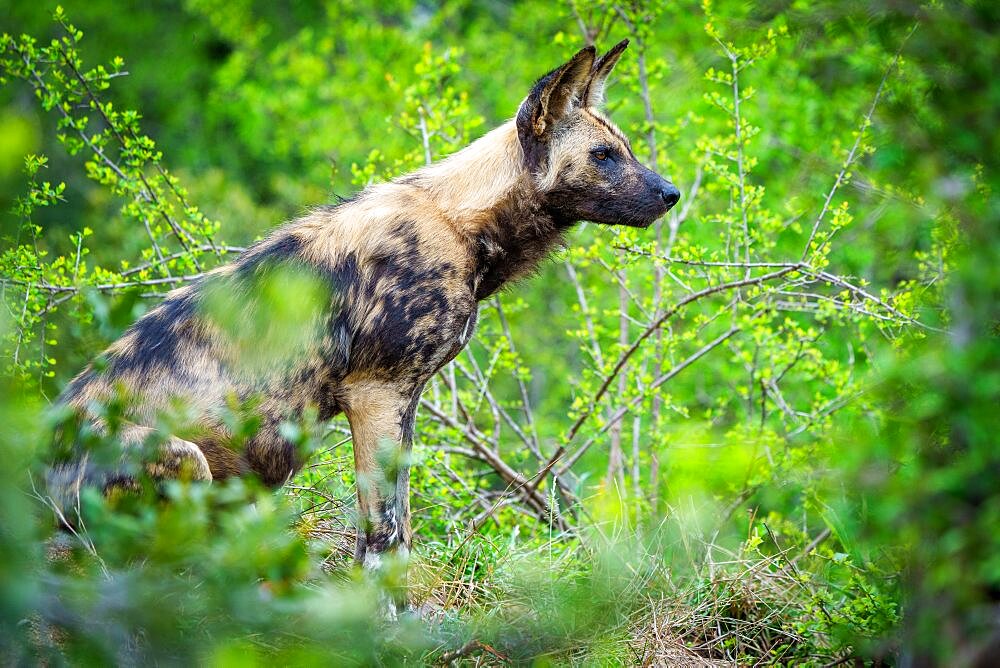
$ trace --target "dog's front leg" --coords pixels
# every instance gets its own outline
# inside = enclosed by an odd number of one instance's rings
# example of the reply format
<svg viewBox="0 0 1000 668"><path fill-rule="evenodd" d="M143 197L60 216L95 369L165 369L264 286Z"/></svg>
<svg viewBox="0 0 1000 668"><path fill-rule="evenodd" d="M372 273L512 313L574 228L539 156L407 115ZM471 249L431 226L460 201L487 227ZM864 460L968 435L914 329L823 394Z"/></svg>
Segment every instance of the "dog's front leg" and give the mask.
<svg viewBox="0 0 1000 668"><path fill-rule="evenodd" d="M355 559L365 570L382 572L388 561L398 560L394 565L401 576L393 596L396 606L405 602L405 561L408 556L411 542L409 491L409 461L412 442L414 412L420 388L383 382L365 381L351 384L345 388L345 410L352 432L358 494L359 520Z"/></svg>

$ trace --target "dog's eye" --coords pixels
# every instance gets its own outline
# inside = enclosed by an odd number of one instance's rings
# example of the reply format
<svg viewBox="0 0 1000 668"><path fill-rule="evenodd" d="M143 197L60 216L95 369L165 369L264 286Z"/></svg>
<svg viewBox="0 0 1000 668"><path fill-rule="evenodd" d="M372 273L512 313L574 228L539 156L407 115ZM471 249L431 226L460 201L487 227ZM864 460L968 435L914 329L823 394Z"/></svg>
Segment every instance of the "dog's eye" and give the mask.
<svg viewBox="0 0 1000 668"><path fill-rule="evenodd" d="M608 151L604 149L596 149L592 151L592 155L599 161L605 161L608 157Z"/></svg>

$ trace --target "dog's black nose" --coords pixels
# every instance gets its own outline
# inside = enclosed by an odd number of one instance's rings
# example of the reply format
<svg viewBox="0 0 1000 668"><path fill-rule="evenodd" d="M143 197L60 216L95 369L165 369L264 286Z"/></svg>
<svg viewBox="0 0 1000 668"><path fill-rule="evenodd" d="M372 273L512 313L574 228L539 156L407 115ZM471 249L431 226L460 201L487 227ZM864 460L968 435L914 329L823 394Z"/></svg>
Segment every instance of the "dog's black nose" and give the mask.
<svg viewBox="0 0 1000 668"><path fill-rule="evenodd" d="M660 190L660 196L669 209L673 207L680 199L680 192L674 185L667 183Z"/></svg>

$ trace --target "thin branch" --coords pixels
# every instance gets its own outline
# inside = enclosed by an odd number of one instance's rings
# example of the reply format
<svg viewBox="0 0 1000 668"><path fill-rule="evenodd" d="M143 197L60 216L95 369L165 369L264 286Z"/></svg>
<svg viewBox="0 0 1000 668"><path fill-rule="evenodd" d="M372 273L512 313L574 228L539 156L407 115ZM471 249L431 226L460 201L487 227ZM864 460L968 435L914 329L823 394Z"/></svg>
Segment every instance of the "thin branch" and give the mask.
<svg viewBox="0 0 1000 668"><path fill-rule="evenodd" d="M166 211L162 203L143 172L139 170L138 175L144 186L140 191L144 199L155 206L157 210L174 233L176 237L187 252L191 253L190 243L194 242L190 236ZM110 119L88 83L61 45L57 49L66 66L82 85L94 108L100 115L118 140L121 146L126 146L125 139ZM197 258L192 254L190 256L197 269L201 269ZM61 20L60 23L64 29L69 30Z"/></svg>
<svg viewBox="0 0 1000 668"><path fill-rule="evenodd" d="M575 289L577 297L587 330L591 344L591 348L594 359L598 367L603 367L604 363L601 349L590 312L588 301L576 271L571 262L567 261L564 263L569 278Z"/></svg>
<svg viewBox="0 0 1000 668"><path fill-rule="evenodd" d="M805 261L809 254L812 243L829 209L833 198L845 180L847 173L858 157L858 151L866 131L871 124L871 120L883 93L887 82L891 74L899 62L903 48L916 29L917 25L915 23L903 40L886 70L877 89L871 104L858 131L855 141L833 185L827 195L820 213L813 225L812 229L803 249L801 260Z"/></svg>
<svg viewBox="0 0 1000 668"><path fill-rule="evenodd" d="M644 393L634 398L626 405L615 411L604 425L569 457L558 471L558 475L564 475L579 459L596 440L601 435L621 420L624 416L646 400L649 394L676 376L682 371L740 331L739 327L733 327L707 344L669 371L656 378L648 387ZM551 462L546 466L551 468Z"/></svg>
<svg viewBox="0 0 1000 668"><path fill-rule="evenodd" d="M593 413L598 403L606 393L611 384L644 341L684 307L693 302L718 293L751 285L759 285L786 275L801 268L801 264L794 264L760 276L715 285L692 294L682 299L673 307L666 311L649 325L646 329L620 357L584 410L568 431L564 440L570 442L583 424Z"/></svg>
<svg viewBox="0 0 1000 668"><path fill-rule="evenodd" d="M489 465L508 486L508 493L520 493L527 504L535 510L539 518L545 521L553 520L561 531L573 531L572 527L557 509L549 504L545 496L531 486L531 480L525 477L509 465L492 449L485 444L474 428L468 425L461 425L433 404L425 400L421 400L421 406L429 411L433 417L447 426L458 430L473 447L479 459Z"/></svg>
<svg viewBox="0 0 1000 668"><path fill-rule="evenodd" d="M513 373L521 396L522 408L530 435L533 443L532 453L540 461L541 457L538 437L529 396L526 385L518 373ZM499 298L494 298L494 304L507 344L508 350L516 360L520 359L513 341L512 333L505 315Z"/></svg>

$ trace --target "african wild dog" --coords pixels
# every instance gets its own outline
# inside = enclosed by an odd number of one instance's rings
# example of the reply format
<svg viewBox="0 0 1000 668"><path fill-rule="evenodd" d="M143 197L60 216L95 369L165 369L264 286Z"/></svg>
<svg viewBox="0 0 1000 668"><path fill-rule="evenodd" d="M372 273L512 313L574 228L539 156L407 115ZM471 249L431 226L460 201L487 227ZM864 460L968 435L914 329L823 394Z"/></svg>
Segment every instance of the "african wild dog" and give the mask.
<svg viewBox="0 0 1000 668"><path fill-rule="evenodd" d="M294 446L278 433L281 422L299 418L311 406L323 421L345 412L353 435L360 513L356 559L367 568L376 567L387 550L407 554L411 541L407 466L387 466L378 449L388 442L401 454L411 449L416 406L426 382L467 345L476 324L477 304L538 265L578 220L646 228L680 199L676 187L637 161L624 134L598 111L607 77L628 44L624 40L598 59L593 46L581 50L566 63L538 80L512 119L447 159L385 184L370 186L350 201L313 211L275 231L231 263L211 272L199 282L173 291L106 351L101 365L88 367L65 390L61 401L101 427L92 407L123 387L135 397L127 407L128 424L118 435L123 444L140 443L152 434L157 414L178 398L196 418L196 429L166 436L154 474L170 477L185 469L194 479L213 480L252 472L269 485L281 485L304 464ZM307 320L316 325L315 335L297 339L279 354L283 363L248 368L220 328L205 315L204 303L219 289L246 301L247 313L263 307L254 292L254 280L280 266L291 266L317 276L331 293ZM260 430L238 445L220 415L229 401L257 396ZM52 483L78 491L80 482L107 486L117 481L115 472L96 472L84 456L54 469ZM364 484L388 476L389 484Z"/></svg>

